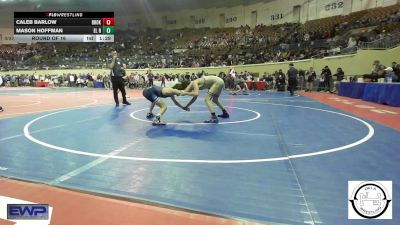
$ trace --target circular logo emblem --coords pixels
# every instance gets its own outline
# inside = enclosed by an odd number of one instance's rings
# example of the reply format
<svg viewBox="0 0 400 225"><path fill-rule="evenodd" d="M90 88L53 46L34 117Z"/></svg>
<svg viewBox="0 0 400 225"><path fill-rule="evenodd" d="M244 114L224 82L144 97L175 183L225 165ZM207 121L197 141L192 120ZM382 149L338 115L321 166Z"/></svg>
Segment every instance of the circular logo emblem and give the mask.
<svg viewBox="0 0 400 225"><path fill-rule="evenodd" d="M384 214L388 207L391 201L390 197L388 192L384 186L377 182L364 182L357 186L353 192L349 201L350 201L354 210L359 216L370 219L377 218L383 214Z"/></svg>

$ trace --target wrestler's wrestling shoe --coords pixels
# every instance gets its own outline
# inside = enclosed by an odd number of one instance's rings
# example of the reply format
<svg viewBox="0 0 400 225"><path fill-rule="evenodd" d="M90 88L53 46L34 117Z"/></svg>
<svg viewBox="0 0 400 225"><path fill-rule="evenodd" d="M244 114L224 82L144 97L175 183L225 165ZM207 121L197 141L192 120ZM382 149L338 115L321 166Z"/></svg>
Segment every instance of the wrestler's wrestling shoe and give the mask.
<svg viewBox="0 0 400 225"><path fill-rule="evenodd" d="M220 121L217 120L219 119L215 117L216 118L212 117L208 120L204 121L204 123L212 123L216 124Z"/></svg>
<svg viewBox="0 0 400 225"><path fill-rule="evenodd" d="M229 114L228 113L224 113L219 115L218 116L218 117L223 118L229 118Z"/></svg>
<svg viewBox="0 0 400 225"><path fill-rule="evenodd" d="M161 120L159 116L156 116L156 118L152 123L153 126L164 125L166 125L166 122L162 121Z"/></svg>
<svg viewBox="0 0 400 225"><path fill-rule="evenodd" d="M147 113L146 118L148 119L152 119L155 115L152 113Z"/></svg>

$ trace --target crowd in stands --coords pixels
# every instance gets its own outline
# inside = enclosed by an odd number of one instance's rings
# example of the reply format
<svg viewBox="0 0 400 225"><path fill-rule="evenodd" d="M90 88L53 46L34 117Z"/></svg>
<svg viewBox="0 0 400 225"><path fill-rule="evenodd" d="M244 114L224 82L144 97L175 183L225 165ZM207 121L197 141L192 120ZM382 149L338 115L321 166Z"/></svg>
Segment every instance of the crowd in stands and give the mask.
<svg viewBox="0 0 400 225"><path fill-rule="evenodd" d="M190 73L164 74L154 73L149 68L145 73L131 72L125 77L127 87L137 89L142 89L154 85L165 85L166 82L179 83L189 82L203 76L216 75L220 77L224 80L226 89L233 90L238 83L253 81L265 82L267 89L275 89L279 91L285 90L287 83L287 72L281 69L271 74L263 73L265 74L253 74L248 71L243 71L237 74L232 68L226 71L222 71L218 74L208 74L203 71L196 73L188 74ZM389 66L382 65L379 60L375 60L370 74L355 76L345 76L345 71L341 68L337 68L334 73L327 65L319 72L314 70L314 68L304 69L298 68L298 89L308 91L324 91L332 93L337 92L340 81L357 82L358 78L368 81L376 82L380 79L385 82L400 82L400 64L394 62ZM95 87L95 83L99 82L103 83L106 89L111 89L111 84L109 74L105 73L99 74L88 73L86 74L55 74L39 75L35 73L33 75L21 74L20 75L0 74L1 86L11 87L24 86L35 86L36 81L50 82L51 86L60 87Z"/></svg>
<svg viewBox="0 0 400 225"><path fill-rule="evenodd" d="M109 77L105 73L101 74L94 75L93 73L85 74L70 74L72 73L56 75L58 74L37 75L36 73L32 75L23 74L17 75L4 74L6 75L0 75L0 79L3 81L1 86L12 87L35 86L35 82L49 82L52 86L59 87L94 87L94 81L103 81L104 77Z"/></svg>
<svg viewBox="0 0 400 225"><path fill-rule="evenodd" d="M145 31L116 31L114 43L46 43L7 45L0 45L0 70L66 68L105 68L110 59L111 49L117 49L129 69L146 68L167 68L223 66L276 62L297 60L351 53L357 50L359 43L395 37L399 36L400 26L400 3L393 6L368 10L354 13L346 16L338 16L306 22L305 24L289 23L271 26L259 25L252 29L248 25L237 28L210 28L171 30L149 29Z"/></svg>

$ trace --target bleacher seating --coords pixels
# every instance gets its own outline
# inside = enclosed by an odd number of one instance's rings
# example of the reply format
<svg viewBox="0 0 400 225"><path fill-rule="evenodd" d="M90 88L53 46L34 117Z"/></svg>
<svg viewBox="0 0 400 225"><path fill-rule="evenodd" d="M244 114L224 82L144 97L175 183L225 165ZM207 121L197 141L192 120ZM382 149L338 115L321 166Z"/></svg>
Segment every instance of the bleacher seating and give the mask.
<svg viewBox="0 0 400 225"><path fill-rule="evenodd" d="M209 28L170 30L150 29L141 32L133 31L121 31L116 33L116 39L114 43L44 43L28 45L24 44L0 46L0 67L4 70L8 70L28 68L46 68L50 67L63 68L80 67L101 68L106 66L111 49L117 49L119 53L127 62L129 68L164 67L181 67L214 66L262 63L276 61L303 59L314 57L321 57L332 54L350 53L357 48L346 50L347 42L350 36L354 36L358 40L366 42L376 40L389 33L395 33L400 30L400 4L392 6L361 11L342 16L337 16L309 21L304 24L283 24L271 26L259 25L254 28L243 26L239 28ZM370 32L358 32L350 34L350 30L371 27Z"/></svg>

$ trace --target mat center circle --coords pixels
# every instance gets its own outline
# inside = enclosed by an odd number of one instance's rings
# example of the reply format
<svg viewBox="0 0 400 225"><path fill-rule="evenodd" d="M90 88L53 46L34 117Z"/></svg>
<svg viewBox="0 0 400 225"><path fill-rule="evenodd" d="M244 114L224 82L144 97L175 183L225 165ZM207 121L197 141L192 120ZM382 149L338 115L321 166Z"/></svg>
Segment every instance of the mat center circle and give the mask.
<svg viewBox="0 0 400 225"><path fill-rule="evenodd" d="M260 118L261 114L259 112L244 108L228 106L224 107L228 109L233 109L250 112L250 113L254 114L254 117L247 119L231 121L225 121L219 120L221 121L217 124L232 124L248 122L256 120L256 119ZM140 118L137 114L144 111L148 110L148 108L144 108L132 112L131 114L130 112L130 117L136 120L144 122L151 123L152 121L144 118ZM211 123L197 122L190 123L186 122L167 122L167 124L174 125L187 125L185 126L192 125L210 125L210 124ZM177 106L169 106L169 108L177 108ZM193 106L195 107L199 107L206 108L205 106ZM211 124L211 125L215 125L216 124ZM187 112L190 113L190 112L191 111Z"/></svg>

